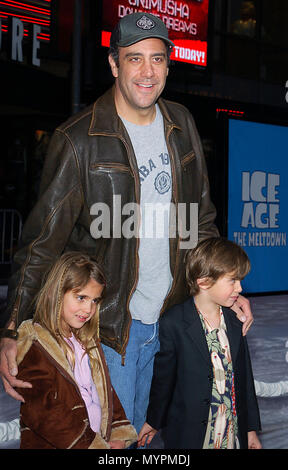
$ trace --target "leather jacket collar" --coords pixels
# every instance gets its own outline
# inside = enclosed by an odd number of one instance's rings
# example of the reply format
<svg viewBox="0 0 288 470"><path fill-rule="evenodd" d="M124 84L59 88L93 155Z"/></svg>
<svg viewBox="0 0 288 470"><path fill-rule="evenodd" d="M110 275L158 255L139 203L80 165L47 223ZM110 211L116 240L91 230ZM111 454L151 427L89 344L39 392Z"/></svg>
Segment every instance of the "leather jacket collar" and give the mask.
<svg viewBox="0 0 288 470"><path fill-rule="evenodd" d="M95 102L93 106L93 110L89 128L88 135L107 135L112 134L119 135L123 135L123 126L116 110L114 98L115 86L110 89ZM181 125L174 121L169 114L167 107L163 99L159 98L158 103L166 124L172 127L176 127L181 130Z"/></svg>

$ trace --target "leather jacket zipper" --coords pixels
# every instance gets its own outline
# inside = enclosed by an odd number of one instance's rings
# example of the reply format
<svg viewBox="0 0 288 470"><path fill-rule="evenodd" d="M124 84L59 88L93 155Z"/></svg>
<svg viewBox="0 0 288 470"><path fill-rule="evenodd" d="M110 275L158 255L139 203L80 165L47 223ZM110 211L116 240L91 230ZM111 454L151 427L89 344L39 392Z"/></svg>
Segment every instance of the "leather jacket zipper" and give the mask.
<svg viewBox="0 0 288 470"><path fill-rule="evenodd" d="M123 143L127 153L130 165L130 168L122 164L113 164L113 166L106 163L102 164L98 164L92 165L92 168L99 168L101 167L107 169L114 167L123 171L130 171L134 177L136 182L135 189L135 195L136 203L140 206L140 182L138 173L138 169L135 171L135 166L131 157L129 146L124 138L121 134L111 134L103 132L104 133L96 133L99 135L111 136L119 138ZM122 348L121 353L121 365L125 366L125 353L127 344L129 339L129 335L130 327L132 319L129 308L130 299L136 287L138 281L139 263L138 251L139 247L139 236L136 241L135 258L136 262L135 271L135 277L133 286L128 296L127 303L127 311L129 315L129 322L126 336L124 339ZM140 220L139 220L137 229L139 230ZM90 135L96 135L91 133Z"/></svg>
<svg viewBox="0 0 288 470"><path fill-rule="evenodd" d="M172 184L173 192L173 201L177 208L178 200L178 192L176 176L176 170L175 166L174 155L169 142L169 138L174 126L170 126L167 135L166 143L171 163L171 170L173 185ZM160 312L160 317L164 311L169 299L173 292L175 286L176 280L176 274L178 270L179 259L178 252L179 254L180 239L178 234L177 242L176 255L175 253L176 258L175 262L172 285L169 292L164 300L162 308ZM172 161L173 163L173 169L172 166Z"/></svg>
<svg viewBox="0 0 288 470"><path fill-rule="evenodd" d="M136 238L135 259L135 272L134 283L130 292L128 296L127 303L127 311L129 315L129 322L126 337L124 338L121 356L121 365L124 366L125 364L125 355L127 344L128 344L130 328L132 319L129 307L130 300L136 288L138 280L139 274L139 257L138 253L139 247L139 237ZM135 170L131 156L129 147L125 139L120 135L118 136L123 143L126 149L130 165L131 170L136 182L135 187L135 198L139 208L140 206L140 181L138 171L138 169ZM137 234L139 233L140 221L140 217L138 217Z"/></svg>

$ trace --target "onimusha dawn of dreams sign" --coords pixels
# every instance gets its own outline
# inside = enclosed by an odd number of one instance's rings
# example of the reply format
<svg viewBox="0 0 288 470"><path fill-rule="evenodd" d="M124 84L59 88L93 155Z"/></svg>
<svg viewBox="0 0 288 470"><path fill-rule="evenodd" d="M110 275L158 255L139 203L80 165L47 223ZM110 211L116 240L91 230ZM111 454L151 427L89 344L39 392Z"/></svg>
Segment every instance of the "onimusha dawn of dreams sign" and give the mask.
<svg viewBox="0 0 288 470"><path fill-rule="evenodd" d="M101 42L102 46L109 47L110 35L114 27L123 16L140 11L144 13L150 13L160 17L165 24L169 32L169 38L174 42L175 47L171 56L171 60L184 62L200 66L205 68L207 65L207 46L208 20L209 0L188 0L184 1L172 0L112 0L108 2L103 0L102 33L102 38Z"/></svg>

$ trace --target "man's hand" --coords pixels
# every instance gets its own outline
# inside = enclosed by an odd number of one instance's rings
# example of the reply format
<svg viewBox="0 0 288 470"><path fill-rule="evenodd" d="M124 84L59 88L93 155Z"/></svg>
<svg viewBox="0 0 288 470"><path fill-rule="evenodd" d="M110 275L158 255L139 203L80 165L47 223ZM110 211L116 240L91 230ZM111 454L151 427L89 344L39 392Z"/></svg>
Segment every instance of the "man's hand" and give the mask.
<svg viewBox="0 0 288 470"><path fill-rule="evenodd" d="M151 441L157 432L157 430L156 430L150 426L146 421L139 433L138 438L138 442L137 447L142 447L146 444L150 444Z"/></svg>
<svg viewBox="0 0 288 470"><path fill-rule="evenodd" d="M14 390L15 387L24 388L30 388L33 386L29 383L21 380L17 380L16 377L18 373L18 369L16 360L17 352L17 342L13 339L7 338L3 338L0 342L0 374L2 378L5 391L12 397L19 401L24 402L24 398Z"/></svg>
<svg viewBox="0 0 288 470"><path fill-rule="evenodd" d="M241 295L240 294L237 300L233 305L231 308L236 314L238 319L243 322L243 336L245 336L246 335L254 320L252 312L250 307L250 303L249 300Z"/></svg>

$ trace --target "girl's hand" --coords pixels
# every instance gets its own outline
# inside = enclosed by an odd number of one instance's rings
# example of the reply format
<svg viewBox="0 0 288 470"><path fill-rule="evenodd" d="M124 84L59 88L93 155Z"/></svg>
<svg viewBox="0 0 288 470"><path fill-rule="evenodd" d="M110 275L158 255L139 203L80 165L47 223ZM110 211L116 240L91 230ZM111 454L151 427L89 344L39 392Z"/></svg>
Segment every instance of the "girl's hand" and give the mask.
<svg viewBox="0 0 288 470"><path fill-rule="evenodd" d="M125 447L125 441L121 440L113 440L109 442L110 448L113 449L124 449Z"/></svg>
<svg viewBox="0 0 288 470"><path fill-rule="evenodd" d="M248 449L261 449L262 447L261 443L255 431L251 431L249 432L248 433Z"/></svg>

